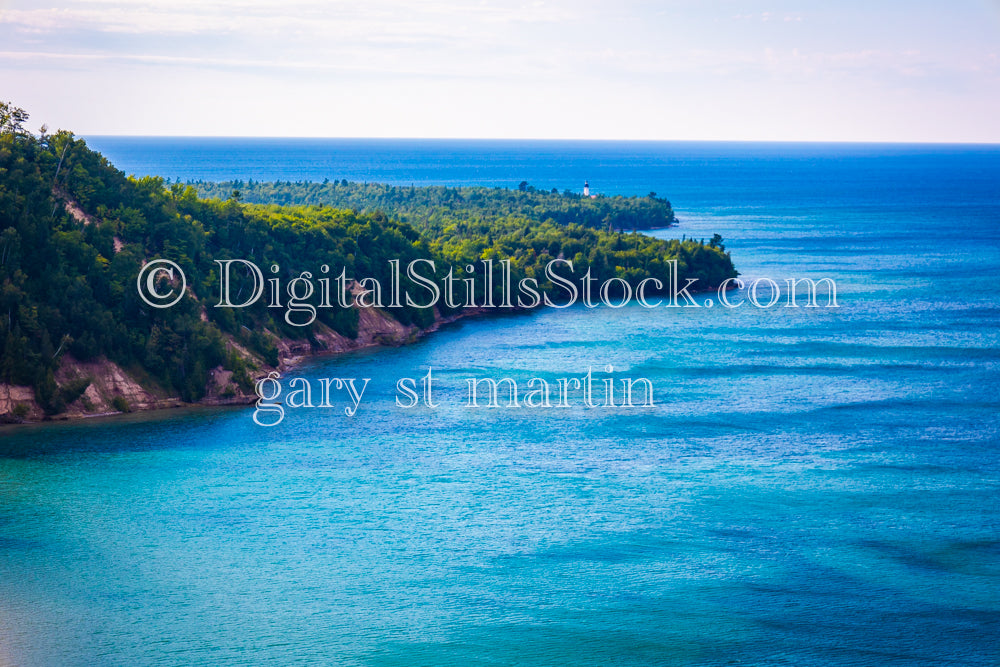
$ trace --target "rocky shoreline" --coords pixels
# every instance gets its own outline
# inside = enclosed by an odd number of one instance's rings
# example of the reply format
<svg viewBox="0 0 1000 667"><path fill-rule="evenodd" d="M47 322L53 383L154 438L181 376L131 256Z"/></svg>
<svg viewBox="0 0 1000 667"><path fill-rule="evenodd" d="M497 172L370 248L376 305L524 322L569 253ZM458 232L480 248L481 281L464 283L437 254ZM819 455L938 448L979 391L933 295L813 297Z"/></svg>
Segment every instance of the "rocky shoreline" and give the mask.
<svg viewBox="0 0 1000 667"><path fill-rule="evenodd" d="M0 384L0 424L28 424L102 417L139 412L197 406L228 406L252 404L257 398L256 394L248 393L232 381L232 372L219 367L211 370L209 383L204 397L197 402L185 402L179 397L166 395L141 380L140 373L127 371L107 358L82 362L66 354L55 377L61 387L77 382L89 382L81 395L68 405L64 412L47 416L36 400L33 389L27 386ZM279 361L277 368L268 364L231 338L227 344L258 366L253 375L261 377L271 371L288 372L308 359L324 356L343 354L373 347L394 347L414 342L446 325L467 317L484 314L481 309L473 309L445 317L436 312L435 322L427 328L401 324L382 309L362 308L359 312L358 335L355 339L348 338L322 325L315 325L314 334L318 347L307 340L276 339Z"/></svg>

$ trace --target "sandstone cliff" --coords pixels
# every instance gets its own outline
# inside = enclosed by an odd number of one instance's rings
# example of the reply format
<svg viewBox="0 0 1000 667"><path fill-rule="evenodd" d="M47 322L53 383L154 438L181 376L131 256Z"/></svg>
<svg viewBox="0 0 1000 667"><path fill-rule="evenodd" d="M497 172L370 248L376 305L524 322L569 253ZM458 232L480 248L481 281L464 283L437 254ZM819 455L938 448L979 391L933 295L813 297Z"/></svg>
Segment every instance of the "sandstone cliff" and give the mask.
<svg viewBox="0 0 1000 667"><path fill-rule="evenodd" d="M60 414L46 417L30 387L0 384L0 423L36 422L46 419L69 419L98 416L127 412L178 407L186 404L178 397L168 394L141 377L139 372L131 372L106 359L83 362L64 354L55 380L61 388L75 382L89 381L84 392ZM271 370L288 371L308 357L323 354L340 354L364 348L383 345L392 346L409 343L435 330L442 324L456 320L459 316L444 318L438 316L432 326L425 328L403 325L381 309L359 309L358 337L353 340L321 325L314 327L316 346L305 340L275 339L279 354L278 369L271 366L231 338L226 345L249 362L254 369L253 378L264 376ZM208 405L246 404L256 400L256 395L243 389L234 381L232 372L220 367L210 370L210 378L204 398L198 403Z"/></svg>

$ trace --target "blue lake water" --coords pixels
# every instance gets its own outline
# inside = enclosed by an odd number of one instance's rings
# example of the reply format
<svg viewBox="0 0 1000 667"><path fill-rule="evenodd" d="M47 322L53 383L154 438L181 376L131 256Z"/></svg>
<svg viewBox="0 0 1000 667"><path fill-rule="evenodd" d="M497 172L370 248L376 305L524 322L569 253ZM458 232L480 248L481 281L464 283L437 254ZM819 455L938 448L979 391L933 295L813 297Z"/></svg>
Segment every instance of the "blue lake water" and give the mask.
<svg viewBox="0 0 1000 667"><path fill-rule="evenodd" d="M831 277L837 281L840 308L568 309L462 322L411 346L317 360L300 370L303 377L371 377L360 411L351 419L340 409L291 410L277 428L255 426L251 409L198 410L0 431L0 665L267 664L605 664L996 665L1000 652L1000 148L967 146L561 142L280 141L95 138L90 141L126 172L186 179L344 179L411 183L517 185L579 189L586 178L599 193L645 194L652 190L672 200L682 224L656 235L705 237L720 232L745 278ZM466 377L575 377L611 363L622 376L650 378L656 390L654 408L476 409L463 408ZM394 404L396 379L424 374L433 367L438 407L403 410Z"/></svg>

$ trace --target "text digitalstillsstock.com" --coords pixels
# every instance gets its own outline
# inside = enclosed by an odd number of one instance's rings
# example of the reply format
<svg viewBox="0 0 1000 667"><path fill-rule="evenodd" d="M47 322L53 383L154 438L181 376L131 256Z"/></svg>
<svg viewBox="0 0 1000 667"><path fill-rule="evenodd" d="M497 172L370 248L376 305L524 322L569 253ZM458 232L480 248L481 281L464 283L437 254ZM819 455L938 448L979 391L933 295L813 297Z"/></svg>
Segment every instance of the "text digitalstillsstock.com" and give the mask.
<svg viewBox="0 0 1000 667"><path fill-rule="evenodd" d="M597 377L592 367L583 375L546 379L534 377L520 383L510 376L498 379L474 377L464 378L465 392L461 406L467 408L556 408L631 409L655 407L653 383L645 378ZM340 409L349 417L356 416L372 378L292 378L283 383L280 373L273 371L255 383L256 399L253 421L260 426L275 426L281 423L290 409ZM406 410L419 407L434 409L441 405L433 369L429 368L421 378L403 377L396 381L395 406ZM604 373L610 375L616 371L611 364L603 368Z"/></svg>
<svg viewBox="0 0 1000 667"><path fill-rule="evenodd" d="M601 306L616 309L633 302L645 308L712 307L716 301L695 299L691 290L698 291L698 278L680 278L678 260L667 260L666 282L651 276L632 284L619 276L600 281L592 277L590 269L577 277L572 260L554 259L547 263L541 278L529 277L513 282L510 260L485 260L457 269L451 267L440 277L434 260L416 259L403 266L400 260L388 260L389 285L374 277L349 278L344 267L337 275L325 264L319 267L319 278L307 270L290 279L282 279L279 265L270 265L271 277L267 278L259 266L246 259L217 260L219 296L216 308L245 308L266 298L267 308L283 310L285 323L295 326L310 326L316 320L319 308L432 308L442 305L449 309L531 309L541 306L563 309L580 303L589 308ZM144 303L156 308L168 308L181 301L188 285L182 268L172 260L156 259L147 262L137 275L137 290ZM766 276L747 283L738 278L726 278L716 289L718 304L732 310L748 304L768 310L782 302L782 289L778 282ZM827 308L838 308L836 286L832 279L789 278L785 281L785 307L799 308L801 296L807 309L819 307L817 296L824 285ZM732 290L745 290L745 295L734 298L727 293ZM552 285L552 297L541 285ZM241 283L233 295L235 283Z"/></svg>
<svg viewBox="0 0 1000 667"><path fill-rule="evenodd" d="M710 298L695 299L690 290L697 290L697 278L680 279L678 260L667 260L666 282L650 276L633 285L623 278L593 279L589 270L577 277L572 261L556 258L547 263L542 276L512 280L511 260L484 260L440 275L434 260L388 261L388 286L375 277L349 278L344 267L337 275L325 264L319 267L318 278L306 270L289 279L276 264L269 266L271 278L249 259L217 260L219 296L216 308L246 308L264 299L268 309L284 310L283 320L291 326L308 326L315 322L320 308L410 308L531 309L538 307L567 308L579 302L587 308L621 308L633 302L645 308L711 308L717 302ZM585 375L547 380L536 376L519 385L515 378L467 378L466 408L653 408L655 391L648 378L595 378L591 367ZM280 373L274 370L254 384L257 397L253 420L261 426L274 426L284 421L287 409L343 407L343 413L352 418L360 408L371 378L291 378L284 386ZM820 286L825 286L826 308L838 308L836 284L831 278L785 278L784 305L781 286L772 278L762 277L749 282L729 277L716 288L718 305L731 310L748 304L757 308L819 308ZM172 260L154 259L144 264L136 279L140 299L153 308L170 308L190 292L183 269ZM395 404L400 408L436 408L432 369L419 379L401 377L396 383ZM611 375L615 370L608 364L603 371Z"/></svg>

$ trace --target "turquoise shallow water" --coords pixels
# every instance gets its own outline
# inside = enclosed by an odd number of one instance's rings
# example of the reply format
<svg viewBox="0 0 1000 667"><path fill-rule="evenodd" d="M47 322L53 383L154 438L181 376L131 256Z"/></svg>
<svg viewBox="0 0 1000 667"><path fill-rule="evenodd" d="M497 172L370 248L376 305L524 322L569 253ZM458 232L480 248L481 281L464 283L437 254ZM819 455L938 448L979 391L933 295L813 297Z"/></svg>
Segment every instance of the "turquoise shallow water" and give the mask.
<svg viewBox="0 0 1000 667"><path fill-rule="evenodd" d="M662 145L653 155L624 151L581 156L584 171L618 163L620 191L668 193L683 222L662 236L722 233L744 277L834 277L841 309L573 309L463 322L414 345L316 361L300 371L304 377L371 377L357 417L335 410L291 411L275 429L254 426L250 410L206 410L0 431L0 665L261 664L604 664L991 665L1000 661L1000 340L1000 213L1000 151L982 148ZM641 409L472 410L461 407L466 377L558 378L605 366L654 382L657 406ZM396 378L421 375L434 367L439 408L402 410L393 401ZM517 161L519 153L490 153L492 162ZM533 167L558 181L548 162ZM426 175L415 158L411 179ZM452 167L428 162L430 173Z"/></svg>

